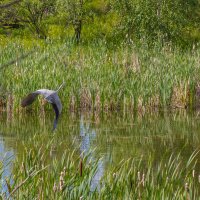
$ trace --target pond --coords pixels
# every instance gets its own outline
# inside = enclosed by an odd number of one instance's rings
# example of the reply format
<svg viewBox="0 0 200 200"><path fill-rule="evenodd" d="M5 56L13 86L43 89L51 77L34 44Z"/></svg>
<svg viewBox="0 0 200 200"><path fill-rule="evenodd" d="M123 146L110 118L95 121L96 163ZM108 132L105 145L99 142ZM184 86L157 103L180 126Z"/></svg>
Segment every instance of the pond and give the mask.
<svg viewBox="0 0 200 200"><path fill-rule="evenodd" d="M0 159L3 164L4 173L2 174L2 178L12 176L12 161L19 159L24 149L23 145L27 140L34 139L34 135L42 135L41 144L44 144L53 137L57 139L52 148L52 155L60 157L65 149L72 151L74 150L81 155L90 153L89 157L94 160L104 157L104 159L98 161L98 167L97 172L91 183L91 191L99 187L98 183L109 165L116 165L123 159L127 159L131 157L141 157L146 158L149 156L153 157L154 161L158 162L168 155L175 154L181 152L181 158L186 161L194 151L200 149L200 117L198 112L186 112L184 109L179 111L156 113L141 115L135 115L120 113L96 115L91 113L73 114L75 113L63 113L59 121L57 129L53 134L52 130L54 114L50 113L46 113L42 112L37 114L29 113L18 114L12 117L8 116L4 112L0 116ZM196 168L200 173L200 163L198 162ZM2 190L7 190L5 183Z"/></svg>

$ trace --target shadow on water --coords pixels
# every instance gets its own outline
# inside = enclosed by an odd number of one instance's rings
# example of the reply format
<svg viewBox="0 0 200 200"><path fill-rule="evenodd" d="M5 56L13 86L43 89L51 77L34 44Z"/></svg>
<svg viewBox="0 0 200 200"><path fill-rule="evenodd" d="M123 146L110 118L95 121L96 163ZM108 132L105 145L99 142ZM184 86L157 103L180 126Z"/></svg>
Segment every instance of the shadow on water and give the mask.
<svg viewBox="0 0 200 200"><path fill-rule="evenodd" d="M115 166L123 159L144 157L144 160L151 156L157 162L164 158L166 158L173 153L175 154L181 152L181 156L183 161L187 162L187 160L194 150L199 150L200 144L200 117L198 113L188 113L182 112L167 113L161 116L159 113L149 114L142 116L137 116L118 114L111 114L105 115L97 120L94 115L86 113L79 115L63 113L58 124L58 128L55 134L56 138L55 143L56 149L54 153L57 156L61 155L64 149L68 149L71 151L78 148L78 154L84 156L89 154L88 159L92 162L98 161L96 172L91 181L91 191L99 190L101 177L103 176L109 165ZM5 116L1 116L0 121L0 130L1 134L0 143L0 159L2 162L2 192L7 193L8 189L6 184L5 179L12 176L12 162L16 157L20 160L23 150L23 143L25 143L36 135L43 138L41 144L45 143L53 138L51 130L52 126L53 116L47 113L44 115L27 114L15 117L8 123ZM196 168L200 171L200 161L198 160ZM94 148L96 151L89 151Z"/></svg>

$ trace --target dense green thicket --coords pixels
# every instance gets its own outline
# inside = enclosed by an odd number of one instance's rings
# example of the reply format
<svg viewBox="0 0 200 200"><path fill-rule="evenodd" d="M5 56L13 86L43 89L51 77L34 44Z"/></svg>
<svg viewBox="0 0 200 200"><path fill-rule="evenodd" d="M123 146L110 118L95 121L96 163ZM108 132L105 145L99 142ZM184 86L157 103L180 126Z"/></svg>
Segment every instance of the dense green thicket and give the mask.
<svg viewBox="0 0 200 200"><path fill-rule="evenodd" d="M167 0L169 1L157 0L134 0L136 1L128 0L118 0L113 2L114 10L116 10L121 18L120 22L120 26L121 34L129 38L140 39L151 43L155 40L160 39L164 41L170 41L180 43L186 42L187 40L192 39L192 32L198 28L199 12L199 1L185 1L179 0L175 1Z"/></svg>
<svg viewBox="0 0 200 200"><path fill-rule="evenodd" d="M58 0L54 1L50 0L36 0L32 1L28 0L18 0L18 2L6 7L0 6L0 27L1 25L0 33L6 35L13 35L33 37L36 35L41 38L63 38L74 37L76 41L92 39L105 39L117 42L126 40L135 42L140 41L147 42L151 44L158 40L165 42L171 42L183 45L195 42L199 40L199 26L200 9L198 0L186 1L180 0L176 1L152 0L119 0L115 1L111 0L106 0L102 1L98 0ZM6 5L7 1L1 0L0 5Z"/></svg>

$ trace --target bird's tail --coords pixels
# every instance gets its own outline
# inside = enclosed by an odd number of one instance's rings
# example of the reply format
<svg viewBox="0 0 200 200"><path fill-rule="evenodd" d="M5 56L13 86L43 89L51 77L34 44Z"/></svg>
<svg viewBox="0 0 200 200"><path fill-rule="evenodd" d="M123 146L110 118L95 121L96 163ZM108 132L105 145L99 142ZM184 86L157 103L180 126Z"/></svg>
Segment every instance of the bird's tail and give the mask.
<svg viewBox="0 0 200 200"><path fill-rule="evenodd" d="M65 82L63 82L59 87L57 90L57 93L65 84Z"/></svg>

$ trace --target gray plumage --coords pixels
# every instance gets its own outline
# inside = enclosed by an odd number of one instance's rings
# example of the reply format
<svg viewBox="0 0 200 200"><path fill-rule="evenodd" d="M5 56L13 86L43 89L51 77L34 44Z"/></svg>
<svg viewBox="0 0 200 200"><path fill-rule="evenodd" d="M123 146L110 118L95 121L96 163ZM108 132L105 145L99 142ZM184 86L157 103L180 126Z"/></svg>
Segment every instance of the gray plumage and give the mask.
<svg viewBox="0 0 200 200"><path fill-rule="evenodd" d="M52 105L55 112L55 118L53 128L53 130L55 130L57 126L59 116L60 116L62 109L62 104L58 95L58 91L63 87L64 83L58 88L58 90L57 91L45 89L40 89L29 94L22 100L21 105L23 107L25 107L32 104L35 100L38 95L43 95L46 100Z"/></svg>

